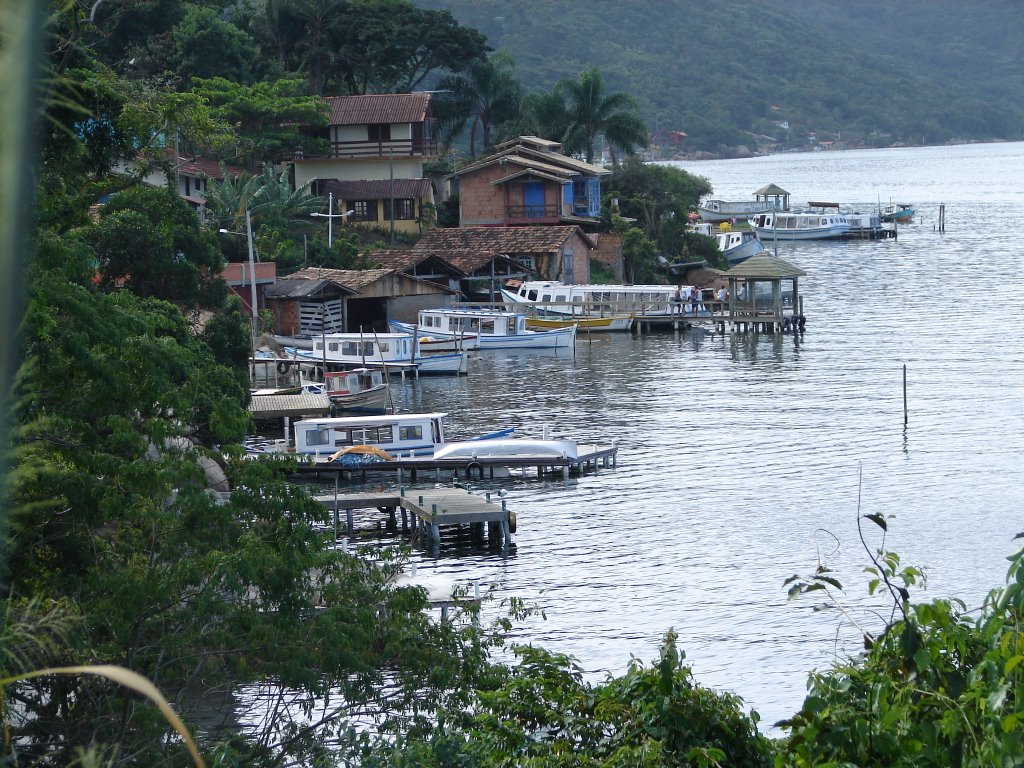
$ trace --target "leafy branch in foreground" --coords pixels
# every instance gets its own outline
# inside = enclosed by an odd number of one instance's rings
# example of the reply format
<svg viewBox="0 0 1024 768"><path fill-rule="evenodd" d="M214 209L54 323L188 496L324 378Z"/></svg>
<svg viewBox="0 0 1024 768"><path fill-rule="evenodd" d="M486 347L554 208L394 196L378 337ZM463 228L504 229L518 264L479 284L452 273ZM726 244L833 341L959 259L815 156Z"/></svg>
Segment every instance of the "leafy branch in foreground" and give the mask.
<svg viewBox="0 0 1024 768"><path fill-rule="evenodd" d="M1020 766L1024 752L1024 683L1019 675L1024 656L1024 548L1011 554L1006 586L991 592L974 620L961 600L945 598L919 604L911 602L909 588L924 579L920 569L901 565L898 555L883 546L889 523L879 515L863 515L883 533L883 544L873 552L867 545L859 519L858 531L870 559L868 590L873 594L883 589L892 599L892 611L884 630L876 636L865 632L866 655L862 660L838 662L829 672L811 674L809 692L799 712L779 725L791 733L775 763L779 767L871 765L888 766ZM811 576L788 579L791 597L821 592L849 618L837 594L843 587L821 563Z"/></svg>

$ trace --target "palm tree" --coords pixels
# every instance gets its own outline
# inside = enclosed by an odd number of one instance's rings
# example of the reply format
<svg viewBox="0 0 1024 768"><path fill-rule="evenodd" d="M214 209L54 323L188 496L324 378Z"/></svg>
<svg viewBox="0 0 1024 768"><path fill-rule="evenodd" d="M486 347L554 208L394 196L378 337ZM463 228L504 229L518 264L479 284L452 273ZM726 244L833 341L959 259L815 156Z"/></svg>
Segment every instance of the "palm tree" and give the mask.
<svg viewBox="0 0 1024 768"><path fill-rule="evenodd" d="M260 174L254 175L243 173L232 179L222 165L222 180L207 179L206 205L219 225L236 231L244 228L246 211L250 212L252 221L282 222L291 218L307 216L323 206L324 198L309 194L311 181L293 191L287 173L276 174L272 166L268 163Z"/></svg>
<svg viewBox="0 0 1024 768"><path fill-rule="evenodd" d="M440 121L443 139L447 145L469 125L470 153L475 158L477 133L481 133L481 149L490 146L493 128L502 122L516 117L522 96L521 85L511 70L513 63L511 58L501 53L496 53L485 59L479 59L470 63L463 74L447 76L438 83L438 90L451 92L439 102L441 117Z"/></svg>
<svg viewBox="0 0 1024 768"><path fill-rule="evenodd" d="M563 139L563 150L570 152L584 152L587 162L593 162L595 142L598 135L603 135L613 152L616 146L627 154L631 153L639 146L646 146L648 142L646 125L636 112L637 104L631 96L621 93L606 94L603 77L596 68L581 73L576 80L563 80L556 85L556 89L566 100L568 127Z"/></svg>

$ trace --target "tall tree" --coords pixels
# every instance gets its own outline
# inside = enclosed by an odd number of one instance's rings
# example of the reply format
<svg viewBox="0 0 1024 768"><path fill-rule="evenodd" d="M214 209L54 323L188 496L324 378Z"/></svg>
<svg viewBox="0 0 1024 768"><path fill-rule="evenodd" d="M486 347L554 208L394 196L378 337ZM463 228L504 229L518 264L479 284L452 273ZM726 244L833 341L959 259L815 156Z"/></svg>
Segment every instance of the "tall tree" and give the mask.
<svg viewBox="0 0 1024 768"><path fill-rule="evenodd" d="M206 203L209 211L220 226L240 232L246 225L247 210L255 226L267 225L278 228L284 226L290 218L305 217L324 206L324 198L310 194L311 181L293 190L287 171L278 174L271 165L267 163L261 173L253 175L246 173L233 177L224 172L220 180L207 179Z"/></svg>
<svg viewBox="0 0 1024 768"><path fill-rule="evenodd" d="M603 77L596 68L581 73L576 80L561 80L555 88L565 97L568 127L563 139L563 150L569 152L583 152L588 162L593 162L597 136L603 136L613 152L617 148L629 154L639 147L648 145L647 127L637 113L637 105L632 97L623 93L607 94Z"/></svg>
<svg viewBox="0 0 1024 768"><path fill-rule="evenodd" d="M438 107L442 116L440 122L446 145L468 128L471 156L476 157L478 130L481 138L481 150L491 146L492 131L497 124L515 118L518 113L522 97L522 87L512 71L513 61L507 54L493 53L487 59L471 61L462 74L446 76L439 81L437 88L441 91L451 91L438 100Z"/></svg>

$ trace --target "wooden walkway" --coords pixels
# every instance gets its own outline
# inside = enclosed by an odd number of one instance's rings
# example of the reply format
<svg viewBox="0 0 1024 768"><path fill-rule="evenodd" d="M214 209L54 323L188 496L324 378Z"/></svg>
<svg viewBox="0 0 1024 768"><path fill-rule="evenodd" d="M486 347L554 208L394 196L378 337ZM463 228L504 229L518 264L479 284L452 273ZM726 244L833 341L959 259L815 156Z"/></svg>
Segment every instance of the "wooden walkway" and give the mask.
<svg viewBox="0 0 1024 768"><path fill-rule="evenodd" d="M341 512L345 513L348 532L352 534L355 529L354 510L374 508L389 515L389 527L397 528L397 513L401 511L403 532L411 532L412 540L435 546L440 544L440 527L468 525L474 537L483 543L485 527L487 532L486 541L505 549L511 542L511 534L515 529L515 515L507 509L504 499L498 504L491 501L490 494L480 496L458 487L417 489L401 488L396 492L362 493L325 493L314 496L318 503L333 511L336 536Z"/></svg>
<svg viewBox="0 0 1024 768"><path fill-rule="evenodd" d="M432 473L436 480L448 477L474 479L494 478L496 468L536 469L538 477L554 473L566 478L573 474L582 474L605 467L614 467L617 459L617 445L578 444L576 458L519 455L505 457L479 458L435 459L429 456L404 458L357 466L338 464L311 455L300 457L297 472L319 476L323 474L337 475L342 479L364 478L376 474L395 474L400 485L407 480L414 482Z"/></svg>

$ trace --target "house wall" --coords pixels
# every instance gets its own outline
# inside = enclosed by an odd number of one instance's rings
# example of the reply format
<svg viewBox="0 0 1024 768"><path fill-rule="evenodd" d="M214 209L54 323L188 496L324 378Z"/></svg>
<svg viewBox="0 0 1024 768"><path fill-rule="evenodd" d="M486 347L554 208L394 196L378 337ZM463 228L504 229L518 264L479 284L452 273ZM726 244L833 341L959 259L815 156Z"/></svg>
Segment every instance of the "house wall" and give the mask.
<svg viewBox="0 0 1024 768"><path fill-rule="evenodd" d="M571 279L563 272L560 277L563 281L575 284L585 284L590 282L590 262L592 250L579 232L574 232L562 247L563 258L566 253L572 253L572 274Z"/></svg>
<svg viewBox="0 0 1024 768"><path fill-rule="evenodd" d="M460 226L490 225L503 223L505 219L505 188L492 185L491 182L509 174L509 165L495 165L483 168L469 174L459 177Z"/></svg>
<svg viewBox="0 0 1024 768"><path fill-rule="evenodd" d="M280 335L292 335L297 334L300 328L299 313L299 302L294 300L269 299L266 306L273 314L273 332Z"/></svg>
<svg viewBox="0 0 1024 768"><path fill-rule="evenodd" d="M624 262L622 244L622 235L618 233L601 233L595 236L598 240L598 247L590 253L592 259L610 267L614 272L617 282L621 283L624 278Z"/></svg>
<svg viewBox="0 0 1024 768"><path fill-rule="evenodd" d="M295 161L295 182L296 188L314 179L363 180L382 180L391 178L393 172L394 178L423 178L423 163L420 157L396 156L392 158L365 158L343 159L320 158L299 160Z"/></svg>

